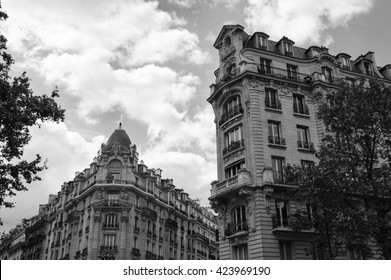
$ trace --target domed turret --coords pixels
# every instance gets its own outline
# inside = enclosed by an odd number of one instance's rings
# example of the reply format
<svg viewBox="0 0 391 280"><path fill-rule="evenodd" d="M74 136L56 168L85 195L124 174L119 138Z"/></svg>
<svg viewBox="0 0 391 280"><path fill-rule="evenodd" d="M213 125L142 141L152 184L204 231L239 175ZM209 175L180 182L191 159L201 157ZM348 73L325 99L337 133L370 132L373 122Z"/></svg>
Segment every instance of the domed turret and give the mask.
<svg viewBox="0 0 391 280"><path fill-rule="evenodd" d="M131 141L129 137L124 129L122 129L122 125L120 122L119 127L119 128L115 130L109 138L107 144L107 146L109 146L116 142L123 146L127 148L131 145Z"/></svg>

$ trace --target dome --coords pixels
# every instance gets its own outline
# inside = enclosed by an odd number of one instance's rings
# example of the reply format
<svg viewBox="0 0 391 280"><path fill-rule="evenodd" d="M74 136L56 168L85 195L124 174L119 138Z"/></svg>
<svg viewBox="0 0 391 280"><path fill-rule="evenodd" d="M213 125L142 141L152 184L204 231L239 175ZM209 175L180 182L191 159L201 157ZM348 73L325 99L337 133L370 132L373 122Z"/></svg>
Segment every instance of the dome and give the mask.
<svg viewBox="0 0 391 280"><path fill-rule="evenodd" d="M119 128L115 130L109 138L107 144L109 146L116 142L120 144L121 146L125 146L127 149L131 145L131 141L129 137L124 129L122 129L122 125L121 122Z"/></svg>

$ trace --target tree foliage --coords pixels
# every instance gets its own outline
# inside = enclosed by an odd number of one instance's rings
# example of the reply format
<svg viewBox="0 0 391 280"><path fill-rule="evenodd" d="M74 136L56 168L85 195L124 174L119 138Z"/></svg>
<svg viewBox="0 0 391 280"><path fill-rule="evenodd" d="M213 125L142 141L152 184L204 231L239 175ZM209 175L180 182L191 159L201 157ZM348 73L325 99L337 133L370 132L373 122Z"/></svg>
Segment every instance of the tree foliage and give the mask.
<svg viewBox="0 0 391 280"><path fill-rule="evenodd" d="M11 67L14 63L12 56L8 53L6 45L7 40L3 34L0 34L0 206L13 207L14 203L7 201L7 197L15 196L17 192L27 190L26 184L30 184L33 181L40 180L38 173L47 167L41 163L41 158L38 154L33 161L27 161L22 159L25 145L27 145L31 138L29 128L47 121L53 121L58 122L64 120L64 110L55 102L54 98L58 96L58 90L56 87L50 97L46 95L36 96L30 88L29 79L24 72L20 77L11 78L10 73ZM2 11L0 3L0 21L4 21L8 17L6 13Z"/></svg>
<svg viewBox="0 0 391 280"><path fill-rule="evenodd" d="M286 172L290 182L298 186L298 191L296 195L308 203L317 206L317 223L320 236L320 243L326 247L331 258L346 254L348 249L356 257L365 258L377 255L385 259L391 259L391 169L390 165L391 157L391 89L378 80L363 81L353 85L345 84L336 92L328 94L319 108L317 116L323 121L326 133L317 152L319 162L313 165L305 166L287 166Z"/></svg>

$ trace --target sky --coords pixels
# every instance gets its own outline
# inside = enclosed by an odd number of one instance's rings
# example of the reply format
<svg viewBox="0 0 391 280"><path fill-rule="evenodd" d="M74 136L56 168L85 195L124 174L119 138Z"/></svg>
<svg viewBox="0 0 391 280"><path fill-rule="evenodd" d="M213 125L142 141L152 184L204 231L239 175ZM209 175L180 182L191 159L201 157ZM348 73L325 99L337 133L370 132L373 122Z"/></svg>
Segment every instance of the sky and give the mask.
<svg viewBox="0 0 391 280"><path fill-rule="evenodd" d="M8 50L14 56L13 75L17 76L26 71L35 95L49 94L57 85L61 94L57 101L66 111L64 123L48 123L31 129L32 139L25 149L24 158L32 160L37 153L47 160L48 169L40 173L42 180L28 185L29 191L18 194L10 200L15 201L15 207L11 209L0 208L0 216L4 223L0 228L0 232L7 232L23 219L38 214L38 205L47 203L49 194L56 194L60 189L62 183L73 180L75 172L88 168L101 146L121 122L132 142L137 145L140 157L149 168L162 168L164 178L173 178L177 188L182 188L194 199L199 199L202 206L209 206L210 182L217 179L215 128L213 110L206 100L210 93L209 87L214 81L214 72L219 66L217 50L212 45L224 24L241 24L249 35L259 30L266 33L276 42L285 35L293 40L296 46L307 47L312 45L327 46L333 55L343 52L351 55L353 59L370 51L374 51L378 67L391 63L389 54L390 38L390 22L391 0L334 0L322 1L300 0L178 0L156 1L130 0L2 0L2 9L8 13L9 18L0 24L0 30L8 40Z"/></svg>

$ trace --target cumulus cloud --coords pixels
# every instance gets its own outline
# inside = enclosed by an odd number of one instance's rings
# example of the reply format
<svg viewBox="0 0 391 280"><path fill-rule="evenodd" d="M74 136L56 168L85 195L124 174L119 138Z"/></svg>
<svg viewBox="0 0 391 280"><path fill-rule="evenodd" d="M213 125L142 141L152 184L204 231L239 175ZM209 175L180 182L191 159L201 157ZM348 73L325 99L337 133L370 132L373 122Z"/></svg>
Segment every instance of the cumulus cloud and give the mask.
<svg viewBox="0 0 391 280"><path fill-rule="evenodd" d="M172 177L180 188L192 188L194 196L202 197L206 204L209 193L210 181L216 177L213 111L206 103L195 113L190 109L201 81L196 75L181 68L186 64L198 66L209 62L210 54L200 48L198 35L186 29L186 22L175 14L160 10L158 1L126 0L105 1L101 0L70 0L66 1L54 0L5 0L4 5L10 16L4 26L10 51L23 59L17 61L16 67L39 75L50 85L60 85L62 96L71 95L78 101L76 111L79 117L91 125L97 125L104 113L118 110L122 120L127 118L138 121L147 127L148 140L140 154L151 168L163 168L167 177ZM71 180L75 171L79 171L88 166L100 145L102 136L87 142L80 134L71 131L64 125L48 127L33 135L31 146L43 144L58 154L47 156L51 167L42 177L45 186L50 185L50 192L56 193L62 183L54 180ZM23 198L19 205L37 205L37 200L33 198L27 203ZM193 179L193 184L189 186L187 171ZM30 189L39 189L40 183L34 183L36 187ZM35 196L31 190L28 195Z"/></svg>
<svg viewBox="0 0 391 280"><path fill-rule="evenodd" d="M245 21L251 32L259 31L263 31L267 33L275 39L280 39L284 34L299 44L323 44L327 45L331 43L333 39L330 35L324 34L327 29L345 25L354 17L361 15L370 11L375 1L376 0L338 0L322 1L300 0L293 1L287 0L249 0L245 10L246 17Z"/></svg>

